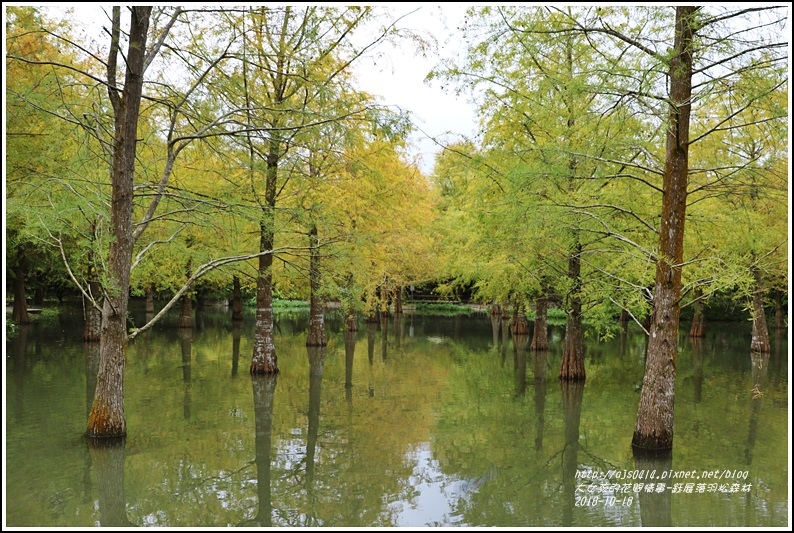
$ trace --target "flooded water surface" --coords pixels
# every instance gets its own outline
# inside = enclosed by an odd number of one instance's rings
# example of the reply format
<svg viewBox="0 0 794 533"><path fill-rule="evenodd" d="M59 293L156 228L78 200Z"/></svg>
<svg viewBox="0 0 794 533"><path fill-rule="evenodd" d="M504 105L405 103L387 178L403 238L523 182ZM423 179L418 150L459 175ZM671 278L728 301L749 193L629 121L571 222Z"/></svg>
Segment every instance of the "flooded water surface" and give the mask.
<svg viewBox="0 0 794 533"><path fill-rule="evenodd" d="M787 332L772 332L772 354L750 355L750 324L707 324L706 338L692 341L682 329L676 384L674 451L667 458L635 458L630 447L644 369L645 336L634 328L605 342L586 338L586 383L568 385L557 380L564 329L551 326L548 352L527 351L525 338L512 338L500 320L481 314L451 318L406 314L372 323L360 322L357 333L345 334L338 319L328 317L328 347L306 348L308 314L279 314L276 343L280 373L273 377L250 377L253 316L233 327L228 311L198 310L193 329L178 329L171 320L133 340L128 349L125 384L126 440L93 445L83 436L96 382L99 345L82 343L79 312L65 310L58 316L26 327L6 343L5 378L6 526L56 527L131 526L208 527L245 526L406 527L430 526L573 527L611 526L736 527L787 526L789 514Z"/></svg>

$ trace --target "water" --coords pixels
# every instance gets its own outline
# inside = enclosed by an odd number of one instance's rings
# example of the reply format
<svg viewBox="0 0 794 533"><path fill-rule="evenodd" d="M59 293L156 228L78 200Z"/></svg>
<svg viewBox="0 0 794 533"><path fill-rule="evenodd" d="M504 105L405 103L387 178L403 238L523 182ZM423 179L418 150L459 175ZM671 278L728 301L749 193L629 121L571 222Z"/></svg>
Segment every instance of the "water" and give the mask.
<svg viewBox="0 0 794 533"><path fill-rule="evenodd" d="M635 460L630 445L643 373L644 335L634 330L604 343L586 339L587 382L581 387L558 382L563 328L551 327L549 352L526 352L487 315L453 318L406 315L376 324L361 323L354 337L345 338L338 316L328 316L328 347L310 351L305 345L308 316L300 313L279 315L276 342L280 372L275 379L249 377L253 317L248 314L241 328L233 328L226 310L198 310L194 330L177 331L175 316L133 342L128 349L125 395L128 437L117 446L90 447L83 435L94 391L98 346L82 344L79 312L65 310L56 318L34 324L6 343L5 453L7 527L169 526L178 527L274 526L379 527L465 526L536 527L572 526L785 527L789 522L787 332L773 335L773 352L767 358L751 357L749 324L707 324L707 337L694 344L682 331L676 386L674 451L668 459Z"/></svg>

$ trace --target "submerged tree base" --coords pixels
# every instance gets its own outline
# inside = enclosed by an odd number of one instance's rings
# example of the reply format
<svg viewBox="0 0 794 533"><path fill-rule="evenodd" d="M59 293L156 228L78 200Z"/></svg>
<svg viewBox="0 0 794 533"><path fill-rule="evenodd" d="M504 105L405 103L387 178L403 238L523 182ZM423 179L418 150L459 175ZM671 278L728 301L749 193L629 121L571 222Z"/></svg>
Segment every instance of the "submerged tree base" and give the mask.
<svg viewBox="0 0 794 533"><path fill-rule="evenodd" d="M644 435L635 431L632 440L632 448L636 457L638 454L653 455L657 455L671 452L673 443L673 434L668 434L658 435L654 434L648 435Z"/></svg>
<svg viewBox="0 0 794 533"><path fill-rule="evenodd" d="M584 363L584 358L580 342L578 351L572 351L566 347L564 350L560 371L558 378L562 381L585 381L586 377L586 373Z"/></svg>
<svg viewBox="0 0 794 533"><path fill-rule="evenodd" d="M558 377L559 380L563 382L586 382L586 375L565 375L560 374Z"/></svg>
<svg viewBox="0 0 794 533"><path fill-rule="evenodd" d="M320 340L316 340L310 339L306 342L306 347L322 347L327 346L327 341L324 339Z"/></svg>
<svg viewBox="0 0 794 533"><path fill-rule="evenodd" d="M91 436L86 434L86 440L90 450L103 450L110 449L110 450L125 446L126 440L126 435L108 436Z"/></svg>
<svg viewBox="0 0 794 533"><path fill-rule="evenodd" d="M666 461L672 459L672 447L656 448L649 448L636 446L632 443L633 458L637 461L653 462Z"/></svg>
<svg viewBox="0 0 794 533"><path fill-rule="evenodd" d="M257 365L252 363L250 370L250 374L254 376L271 375L276 374L280 371L277 366L268 367L267 365Z"/></svg>

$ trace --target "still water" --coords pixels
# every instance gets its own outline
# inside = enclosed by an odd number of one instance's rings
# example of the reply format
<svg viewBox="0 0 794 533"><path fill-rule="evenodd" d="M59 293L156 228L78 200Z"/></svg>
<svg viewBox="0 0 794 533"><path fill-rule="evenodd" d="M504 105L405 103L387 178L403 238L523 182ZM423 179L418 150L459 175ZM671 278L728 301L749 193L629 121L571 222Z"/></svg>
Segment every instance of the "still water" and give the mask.
<svg viewBox="0 0 794 533"><path fill-rule="evenodd" d="M586 383L568 386L557 381L564 328L551 326L549 352L526 351L524 338L512 338L499 320L483 314L451 318L406 314L369 325L362 321L354 334L344 334L338 316L327 317L328 347L306 349L307 313L280 314L277 329L278 376L252 379L248 373L252 348L253 315L247 315L241 327L233 327L227 310L198 310L194 329L178 330L174 317L132 342L128 350L125 395L128 437L114 446L89 446L83 434L94 391L99 345L82 343L79 310L63 310L57 317L28 326L5 344L5 525L52 527L135 526L202 527L252 526L397 527L450 526L551 527L568 526L785 527L789 522L788 332L772 332L772 354L751 357L749 323L707 324L707 337L694 343L682 330L676 386L674 451L667 459L635 460L630 445L643 373L645 336L634 328L606 342L586 338Z"/></svg>

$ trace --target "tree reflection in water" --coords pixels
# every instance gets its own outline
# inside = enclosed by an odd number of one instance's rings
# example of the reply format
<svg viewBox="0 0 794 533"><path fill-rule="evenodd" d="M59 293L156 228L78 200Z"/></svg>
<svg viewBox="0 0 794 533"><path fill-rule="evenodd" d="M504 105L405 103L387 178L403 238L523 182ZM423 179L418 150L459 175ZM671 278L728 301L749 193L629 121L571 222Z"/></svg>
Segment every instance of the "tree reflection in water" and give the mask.
<svg viewBox="0 0 794 533"><path fill-rule="evenodd" d="M517 398L524 395L526 387L526 363L527 347L529 343L529 335L525 334L513 334L514 352L515 386L515 395Z"/></svg>
<svg viewBox="0 0 794 533"><path fill-rule="evenodd" d="M637 494L639 502L642 527L672 527L671 497L672 491L669 486L665 490L657 491L640 490ZM672 470L672 450L642 450L634 447L635 469L642 472L668 472Z"/></svg>
<svg viewBox="0 0 794 533"><path fill-rule="evenodd" d="M752 464L752 453L756 442L761 405L766 385L769 357L769 353L751 352L750 358L751 362L752 387L750 391L750 406L749 429L747 444L745 450L745 460L747 465Z"/></svg>
<svg viewBox="0 0 794 533"><path fill-rule="evenodd" d="M562 460L563 470L563 495L562 526L567 527L572 525L573 511L575 505L577 480L576 475L578 466L579 432L581 410L585 381L560 380L562 391L562 400L565 441Z"/></svg>
<svg viewBox="0 0 794 533"><path fill-rule="evenodd" d="M253 392L255 416L255 446L256 454L255 458L257 474L257 491L259 506L257 514L252 521L257 525L265 527L272 527L271 478L271 451L272 429L274 397L278 374L251 375Z"/></svg>
<svg viewBox="0 0 794 533"><path fill-rule="evenodd" d="M130 522L126 513L126 503L124 487L124 468L126 440L123 436L119 438L87 438L92 463L97 477L99 504L100 526L105 527L131 527L135 525Z"/></svg>

